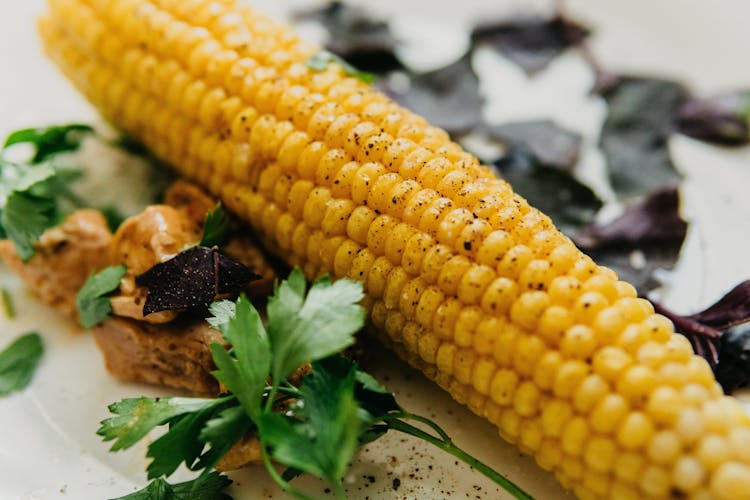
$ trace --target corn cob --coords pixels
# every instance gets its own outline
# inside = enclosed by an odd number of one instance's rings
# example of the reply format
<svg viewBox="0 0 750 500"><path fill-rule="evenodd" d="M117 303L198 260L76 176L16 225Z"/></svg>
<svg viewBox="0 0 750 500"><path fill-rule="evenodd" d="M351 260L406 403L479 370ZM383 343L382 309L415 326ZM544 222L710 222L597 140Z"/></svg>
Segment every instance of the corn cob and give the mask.
<svg viewBox="0 0 750 500"><path fill-rule="evenodd" d="M109 120L147 145L159 157L218 196L262 237L264 244L291 265L300 265L310 279L325 272L364 282L370 325L397 353L479 415L497 425L501 436L529 454L581 498L750 498L750 420L736 400L724 396L707 363L693 354L689 342L627 284L580 252L548 219L439 130L333 65L317 72L304 64L318 49L299 40L291 31L230 0L49 0L49 13L38 22L47 53Z"/></svg>

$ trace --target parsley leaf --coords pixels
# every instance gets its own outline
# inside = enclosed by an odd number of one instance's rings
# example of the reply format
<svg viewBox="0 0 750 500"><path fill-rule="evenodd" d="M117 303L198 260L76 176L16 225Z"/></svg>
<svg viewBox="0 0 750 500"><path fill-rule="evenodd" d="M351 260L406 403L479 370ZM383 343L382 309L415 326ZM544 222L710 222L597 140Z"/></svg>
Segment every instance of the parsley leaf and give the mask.
<svg viewBox="0 0 750 500"><path fill-rule="evenodd" d="M34 244L44 232L48 228L53 226L56 220L55 215L55 204L51 199L33 196L27 193L13 191L8 197L2 211L0 221L8 237L15 245L16 250L19 256L24 262L30 259L34 253Z"/></svg>
<svg viewBox="0 0 750 500"><path fill-rule="evenodd" d="M203 235L198 246L210 247L223 245L226 241L228 227L229 221L220 201L214 208L206 214Z"/></svg>
<svg viewBox="0 0 750 500"><path fill-rule="evenodd" d="M178 416L218 406L226 401L225 399L176 398L163 398L157 399L145 397L124 399L119 402L111 404L107 409L116 416L103 420L97 434L103 437L104 441L116 440L110 450L115 451L129 448L143 438L154 428L165 423Z"/></svg>
<svg viewBox="0 0 750 500"><path fill-rule="evenodd" d="M305 362L311 362L327 357L344 349L354 343L354 334L364 326L365 313L363 308L356 303L364 297L361 283L349 280L342 280L332 283L329 277L324 277L315 282L300 307L301 293L304 289L304 281L299 285L302 276L301 271L294 271L288 282L279 287L275 296L268 302L268 333L273 349L272 376L273 380L282 380Z"/></svg>
<svg viewBox="0 0 750 500"><path fill-rule="evenodd" d="M32 167L9 164L2 164L2 187L3 191L2 210L0 217L0 222L6 235L14 244L17 252L23 261L27 261L34 253L34 244L46 229L54 225L57 221L56 204L54 199L49 194L49 184L55 175L55 171L50 165L43 165Z"/></svg>
<svg viewBox="0 0 750 500"><path fill-rule="evenodd" d="M355 371L351 365L347 366L337 363L314 363L311 375L304 379L301 389L301 396L304 402L300 413L301 421L274 413L264 413L261 418L260 431L265 440L271 445L273 457L281 463L328 480L335 485L340 485L342 477L358 446L358 437L362 426L354 394L355 380Z"/></svg>
<svg viewBox="0 0 750 500"><path fill-rule="evenodd" d="M105 296L114 291L119 287L120 281L126 273L127 269L125 265L117 265L108 267L90 276L78 292L76 296L76 303L81 323L84 328L90 328L103 321L107 318L112 309L110 300Z"/></svg>
<svg viewBox="0 0 750 500"><path fill-rule="evenodd" d="M141 490L113 500L231 500L230 496L222 491L233 483L229 478L217 472L212 472L200 476L190 481L171 485L162 479L157 479Z"/></svg>
<svg viewBox="0 0 750 500"><path fill-rule="evenodd" d="M163 435L150 444L148 448L147 457L154 458L147 468L148 479L171 475L183 461L190 468L200 455L204 447L204 443L199 440L199 434L204 425L209 421L216 411L221 402L214 405L208 405L204 408L174 417L169 422L169 430Z"/></svg>
<svg viewBox="0 0 750 500"><path fill-rule="evenodd" d="M44 348L41 337L37 332L29 332L17 338L0 353L0 396L6 396L15 391L19 391L28 386L32 379L43 354Z"/></svg>
<svg viewBox="0 0 750 500"><path fill-rule="evenodd" d="M373 83L376 77L373 73L365 72L358 69L337 55L325 50L320 50L308 59L304 64L315 71L323 71L332 63L339 65L347 75L356 77L363 82L369 84Z"/></svg>
<svg viewBox="0 0 750 500"><path fill-rule="evenodd" d="M29 143L33 145L35 149L35 153L31 160L32 163L40 163L59 153L75 151L79 148L83 137L86 134L93 133L93 127L83 124L71 124L62 126L54 126L43 128L33 128L18 130L9 135L5 141L4 148L17 144L24 143Z"/></svg>
<svg viewBox="0 0 750 500"><path fill-rule="evenodd" d="M211 419L207 421L200 432L199 439L204 442L211 445L210 449L200 456L200 461L195 468L199 469L204 468L209 470L214 467L236 442L243 438L248 431L253 428L253 424L248 418L242 406L231 406L220 411Z"/></svg>
<svg viewBox="0 0 750 500"><path fill-rule="evenodd" d="M262 398L271 364L271 349L268 337L259 314L243 294L236 302L236 315L225 325L224 336L233 346L230 354L222 345L215 343L211 345L212 356L218 369L212 374L235 395L249 416L256 422L260 413Z"/></svg>
<svg viewBox="0 0 750 500"><path fill-rule="evenodd" d="M236 313L236 306L235 302L228 300L221 300L212 303L209 307L209 312L213 315L206 320L210 326L223 332L225 332L226 326L232 318L233 319Z"/></svg>

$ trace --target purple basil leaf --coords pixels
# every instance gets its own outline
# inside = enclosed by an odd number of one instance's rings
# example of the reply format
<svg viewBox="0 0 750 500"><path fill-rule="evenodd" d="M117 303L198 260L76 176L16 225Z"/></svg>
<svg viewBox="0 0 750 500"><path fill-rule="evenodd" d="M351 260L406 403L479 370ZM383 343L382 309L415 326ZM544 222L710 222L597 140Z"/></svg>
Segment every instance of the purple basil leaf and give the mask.
<svg viewBox="0 0 750 500"><path fill-rule="evenodd" d="M329 39L325 46L331 52L341 57L354 66L364 71L378 73L383 73L403 67L395 54L396 41L391 32L387 22L376 18L362 8L341 2L335 1L321 8L300 12L295 15L296 19L317 21L325 27L329 34Z"/></svg>
<svg viewBox="0 0 750 500"><path fill-rule="evenodd" d="M750 140L750 128L748 122L748 116L750 112L750 91L735 91L703 99L691 98L680 107L677 112L677 128L679 132L703 141L729 146L737 146L747 144Z"/></svg>
<svg viewBox="0 0 750 500"><path fill-rule="evenodd" d="M673 187L657 191L642 200L627 207L622 215L605 225L594 224L584 227L576 234L574 239L579 246L585 249L593 249L608 246L631 245L635 246L640 244L676 241L681 243L686 235L687 223L679 214L679 194L677 189Z"/></svg>
<svg viewBox="0 0 750 500"><path fill-rule="evenodd" d="M689 316L690 318L703 324L708 325L719 330L724 330L731 327L745 322L750 321L750 280L746 280L735 287L714 304L702 312Z"/></svg>
<svg viewBox="0 0 750 500"><path fill-rule="evenodd" d="M553 60L569 47L578 44L590 34L588 29L562 16L558 15L551 18L530 17L510 19L476 26L472 34L472 39L476 42L482 42L487 43L523 69L527 74L531 75L544 69Z"/></svg>
<svg viewBox="0 0 750 500"><path fill-rule="evenodd" d="M174 257L153 267L136 278L136 285L149 288L143 311L144 315L166 310L178 310L196 307L208 306L218 295L237 295L250 282L260 278L243 265L221 254L215 249L202 246L195 246L178 254Z"/></svg>
<svg viewBox="0 0 750 500"><path fill-rule="evenodd" d="M671 81L637 77L620 77L616 83L602 93L608 105L608 114L601 132L600 145L605 156L611 182L619 198L630 198L646 194L656 189L677 184L680 178L671 161L667 146L668 135L674 130L676 109L685 101L686 92L682 85Z"/></svg>
<svg viewBox="0 0 750 500"><path fill-rule="evenodd" d="M517 122L488 126L488 132L491 137L504 143L508 148L521 147L530 152L539 164L568 171L574 167L578 159L581 147L582 138L580 134L567 130L548 120L537 120L533 121Z"/></svg>
<svg viewBox="0 0 750 500"><path fill-rule="evenodd" d="M404 89L392 84L388 79L379 81L381 90L405 107L426 118L431 124L444 129L453 135L467 132L479 124L481 120L482 99L479 92L479 81L471 65L471 55L467 54L457 61L443 68L413 76L408 87Z"/></svg>
<svg viewBox="0 0 750 500"><path fill-rule="evenodd" d="M688 338L697 354L705 358L711 365L719 382L727 393L739 387L746 386L750 380L750 280L746 280L733 288L715 303L701 312L688 315L682 315L675 313L658 303L654 303L655 311L669 318L675 324L675 330Z"/></svg>
<svg viewBox="0 0 750 500"><path fill-rule="evenodd" d="M712 367L715 367L719 361L719 351L721 332L718 330L693 319L689 316L683 316L673 312L655 301L653 304L656 312L665 316L670 319L673 323L677 332L685 336L691 343L695 352L700 356L707 360Z"/></svg>
<svg viewBox="0 0 750 500"><path fill-rule="evenodd" d="M654 272L658 269L671 269L675 264L686 233L687 224L679 215L679 196L676 188L668 188L656 192L637 203L630 205L621 216L607 224L596 224L583 227L572 239L599 264L612 268L625 280L634 285L642 295L658 286L659 282L654 277Z"/></svg>
<svg viewBox="0 0 750 500"><path fill-rule="evenodd" d="M509 150L506 155L495 163L501 175L513 186L514 190L529 201L532 205L551 217L559 229L570 236L580 225L590 223L602 204L600 200L590 188L581 183L568 172L557 168L552 168L541 163L536 156L522 146L518 145Z"/></svg>

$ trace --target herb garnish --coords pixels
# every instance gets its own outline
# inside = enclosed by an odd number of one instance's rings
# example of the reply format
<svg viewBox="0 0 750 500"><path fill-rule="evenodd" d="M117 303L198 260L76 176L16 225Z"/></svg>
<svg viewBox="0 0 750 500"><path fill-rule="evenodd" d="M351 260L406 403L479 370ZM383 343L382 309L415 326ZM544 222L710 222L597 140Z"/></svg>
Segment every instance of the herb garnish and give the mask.
<svg viewBox="0 0 750 500"><path fill-rule="evenodd" d="M29 332L17 338L0 353L0 396L6 396L13 392L22 390L32 381L34 374L44 352L44 348L41 337L37 332Z"/></svg>
<svg viewBox="0 0 750 500"><path fill-rule="evenodd" d="M222 246L226 240L229 221L220 201L214 209L207 212L204 225L204 229L202 237L199 243L200 246L210 247L217 246Z"/></svg>
<svg viewBox="0 0 750 500"><path fill-rule="evenodd" d="M120 281L126 273L127 269L125 265L117 265L108 267L90 276L78 292L76 296L76 303L81 325L85 328L90 328L105 320L113 308L107 295L116 290L120 286Z"/></svg>
<svg viewBox="0 0 750 500"><path fill-rule="evenodd" d="M153 481L143 489L112 500L231 500L230 496L222 491L232 484L232 480L227 477L216 472L213 472L199 476L193 480L172 485L160 478Z"/></svg>
<svg viewBox="0 0 750 500"><path fill-rule="evenodd" d="M8 136L3 147L7 148L13 145L25 143L31 144L35 149L35 155L30 159L31 163L41 163L60 153L76 151L80 147L83 137L87 134L93 133L94 129L90 126L85 124L70 124L66 125L24 129L16 131Z"/></svg>
<svg viewBox="0 0 750 500"><path fill-rule="evenodd" d="M305 63L306 66L317 71L323 71L332 63L339 65L347 75L356 77L364 83L371 84L375 79L375 75L371 73L358 70L358 69L337 55L325 50L320 50L308 59Z"/></svg>
<svg viewBox="0 0 750 500"><path fill-rule="evenodd" d="M228 449L250 431L257 436L266 470L281 488L298 498L309 497L288 482L302 472L307 472L330 482L338 498L345 497L342 478L358 447L392 430L406 433L431 443L474 467L518 498L531 498L499 474L458 448L441 428L428 419L404 411L388 391L353 362L336 354L354 342L354 334L364 325L364 309L356 303L363 298L362 284L347 280L333 282L327 277L316 281L308 290L302 271L295 269L287 280L278 285L268 304L266 325L251 303L242 295L236 302L222 301L212 305L210 323L221 331L228 346L213 344L210 349L217 368L214 374L229 391L219 399L179 398L148 398L126 399L109 407L117 416L104 420L98 432L106 441L115 440L112 450L129 448L157 426L168 425L166 433L148 446L148 454L153 460L148 467L148 478L168 476L183 462L192 470L210 471ZM299 386L291 383L299 369L308 366ZM270 460L289 467L284 474L279 475ZM427 430L412 425L409 421L425 426Z"/></svg>
<svg viewBox="0 0 750 500"><path fill-rule="evenodd" d="M77 150L80 146L83 134L91 133L93 129L86 125L74 124L44 128L19 130L11 134L6 140L0 154L0 224L2 228L0 236L7 237L12 240L21 259L26 262L34 253L34 244L45 230L57 224L61 218L60 199L66 199L75 203L80 202L66 185L81 176L79 170L55 167L50 161L58 154ZM13 162L6 158L7 149L13 146L29 142L35 149L33 156L24 163Z"/></svg>

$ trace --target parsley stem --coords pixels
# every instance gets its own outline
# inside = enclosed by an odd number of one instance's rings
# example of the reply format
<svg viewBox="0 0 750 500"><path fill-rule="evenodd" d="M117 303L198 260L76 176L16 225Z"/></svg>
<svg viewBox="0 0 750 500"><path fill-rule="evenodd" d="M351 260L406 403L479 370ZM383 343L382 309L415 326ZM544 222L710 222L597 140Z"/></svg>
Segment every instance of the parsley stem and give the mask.
<svg viewBox="0 0 750 500"><path fill-rule="evenodd" d="M403 411L399 416L400 418L417 421L426 425L433 429L445 442L452 443L450 436L436 423L429 418Z"/></svg>
<svg viewBox="0 0 750 500"><path fill-rule="evenodd" d="M284 491L292 495L301 500L313 500L313 499L300 490L294 487L280 476L271 462L267 449L267 445L262 438L260 441L260 449L264 466L268 473L277 485Z"/></svg>
<svg viewBox="0 0 750 500"><path fill-rule="evenodd" d="M335 495L338 500L346 500L346 493L340 481L332 481L331 483L333 487Z"/></svg>
<svg viewBox="0 0 750 500"><path fill-rule="evenodd" d="M459 459L484 475L503 488L517 499L522 500L532 500L532 497L521 489L511 481L499 473L458 447L449 439L442 439L432 435L402 420L397 419L385 419L390 428L416 437L428 442ZM438 427L433 421L434 425L426 424L433 428ZM415 419L422 422L423 420Z"/></svg>

